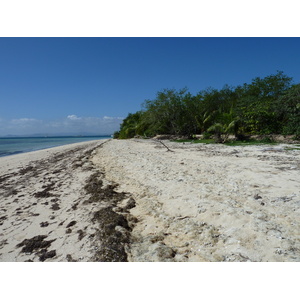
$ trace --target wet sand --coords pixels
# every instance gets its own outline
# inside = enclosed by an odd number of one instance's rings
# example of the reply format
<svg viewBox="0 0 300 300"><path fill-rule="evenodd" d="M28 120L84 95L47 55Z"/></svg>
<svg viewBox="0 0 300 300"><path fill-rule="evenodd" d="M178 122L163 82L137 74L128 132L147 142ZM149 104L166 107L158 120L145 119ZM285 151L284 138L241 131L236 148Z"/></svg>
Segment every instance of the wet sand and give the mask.
<svg viewBox="0 0 300 300"><path fill-rule="evenodd" d="M222 145L180 144L163 141L173 152L169 151L161 144L152 140L103 140L82 143L0 158L0 261L177 261L183 262L198 261L300 261L300 220L299 216L300 200L300 150L285 150L293 145L230 147Z"/></svg>

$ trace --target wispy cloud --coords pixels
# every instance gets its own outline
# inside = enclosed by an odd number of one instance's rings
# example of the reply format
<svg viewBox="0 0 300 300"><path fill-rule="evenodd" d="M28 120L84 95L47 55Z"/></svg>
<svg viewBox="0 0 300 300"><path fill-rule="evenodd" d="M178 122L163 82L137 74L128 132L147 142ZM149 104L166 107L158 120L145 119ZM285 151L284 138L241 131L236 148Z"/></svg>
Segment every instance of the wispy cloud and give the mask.
<svg viewBox="0 0 300 300"><path fill-rule="evenodd" d="M80 120L83 118L78 117L75 115L69 115L68 114L67 119L72 120Z"/></svg>
<svg viewBox="0 0 300 300"><path fill-rule="evenodd" d="M116 119L123 120L123 118L121 117L114 117L104 116L103 119L106 120L115 120Z"/></svg>
<svg viewBox="0 0 300 300"><path fill-rule="evenodd" d="M30 126L32 124L40 123L41 121L36 119L30 118L22 118L18 119L12 119L10 122L11 125L17 125L26 126Z"/></svg>
<svg viewBox="0 0 300 300"><path fill-rule="evenodd" d="M7 120L0 118L1 127L0 128L0 135L28 135L40 133L47 134L75 134L73 135L82 134L110 134L119 129L120 124L124 118L120 117L111 117L107 116L101 117L82 117L72 114L71 114L60 120L56 120L48 121L31 118L21 118L17 119Z"/></svg>

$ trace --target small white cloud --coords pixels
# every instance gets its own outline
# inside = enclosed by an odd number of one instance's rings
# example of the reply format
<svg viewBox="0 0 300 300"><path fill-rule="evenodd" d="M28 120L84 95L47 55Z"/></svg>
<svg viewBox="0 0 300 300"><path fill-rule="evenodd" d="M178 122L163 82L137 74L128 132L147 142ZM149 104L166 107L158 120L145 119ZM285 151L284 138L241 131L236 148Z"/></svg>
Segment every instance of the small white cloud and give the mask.
<svg viewBox="0 0 300 300"><path fill-rule="evenodd" d="M72 120L81 120L81 117L77 117L76 115L69 115L68 114L67 119Z"/></svg>

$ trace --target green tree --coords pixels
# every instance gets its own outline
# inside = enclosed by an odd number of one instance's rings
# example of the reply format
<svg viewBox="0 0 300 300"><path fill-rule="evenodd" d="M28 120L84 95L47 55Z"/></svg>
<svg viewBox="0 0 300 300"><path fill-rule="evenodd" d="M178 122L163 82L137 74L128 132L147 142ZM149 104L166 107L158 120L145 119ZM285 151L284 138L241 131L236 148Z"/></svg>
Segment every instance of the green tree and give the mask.
<svg viewBox="0 0 300 300"><path fill-rule="evenodd" d="M208 132L214 133L215 137L215 141L219 143L223 143L227 141L230 134L238 135L238 129L240 118L235 116L233 111L232 109L229 113L223 112L219 112L218 116L216 119L217 121L207 129L207 133Z"/></svg>
<svg viewBox="0 0 300 300"><path fill-rule="evenodd" d="M177 91L173 89L166 89L161 92L158 92L155 100L146 100L143 105L145 112L144 119L145 117L145 123L148 124L148 132L153 135L158 134L192 135L197 130L198 126L194 111L197 107L196 103L198 98L193 96L184 89Z"/></svg>
<svg viewBox="0 0 300 300"><path fill-rule="evenodd" d="M202 92L203 98L203 104L202 108L203 118L203 130L206 131L214 125L218 123L223 124L229 115L232 120L236 118L235 111L234 109L236 104L237 98L235 92L233 88L226 85L220 90L210 88Z"/></svg>
<svg viewBox="0 0 300 300"><path fill-rule="evenodd" d="M140 134L144 131L144 128L142 128L142 118L143 112L139 111L135 113L134 114L130 113L128 115L123 121L121 125L120 126L120 131L114 133L114 137L122 139L131 138L133 138L135 135Z"/></svg>
<svg viewBox="0 0 300 300"><path fill-rule="evenodd" d="M195 97L185 88L180 90L168 89L158 92L154 100L145 100L141 111L127 115L120 127L120 131L115 133L115 137L122 138L129 138L136 135L153 136L159 134L170 134L191 136L197 133L213 132L218 141L225 141L231 132L237 136L245 134L268 134L273 133L300 134L299 123L299 97L300 89L299 85L291 86L291 78L279 71L274 75L267 76L263 78L255 77L250 84L244 84L235 88L226 85L220 90L210 88L200 91Z"/></svg>
<svg viewBox="0 0 300 300"><path fill-rule="evenodd" d="M281 129L281 124L277 109L278 105L279 97L285 93L290 88L292 79L284 74L279 70L275 75L271 75L264 78L255 77L250 84L245 84L242 86L238 86L235 91L237 96L236 114L241 118L242 127L244 132L254 134L262 134L279 133Z"/></svg>
<svg viewBox="0 0 300 300"><path fill-rule="evenodd" d="M277 108L281 118L282 122L282 133L284 134L297 135L300 139L300 84L292 86L289 90L287 90L285 94L280 97Z"/></svg>

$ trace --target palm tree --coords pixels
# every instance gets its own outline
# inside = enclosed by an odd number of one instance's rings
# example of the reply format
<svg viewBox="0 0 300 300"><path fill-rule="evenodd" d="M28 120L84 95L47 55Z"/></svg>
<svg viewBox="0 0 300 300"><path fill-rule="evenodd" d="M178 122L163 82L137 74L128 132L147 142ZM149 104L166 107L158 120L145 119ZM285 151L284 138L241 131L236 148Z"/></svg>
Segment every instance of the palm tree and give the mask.
<svg viewBox="0 0 300 300"><path fill-rule="evenodd" d="M232 109L229 113L225 113L219 114L217 119L215 123L208 128L207 131L210 132L214 133L215 137L215 141L219 143L225 143L228 139L228 138L231 133L237 135L238 128L240 119L239 118L234 116L233 110Z"/></svg>

